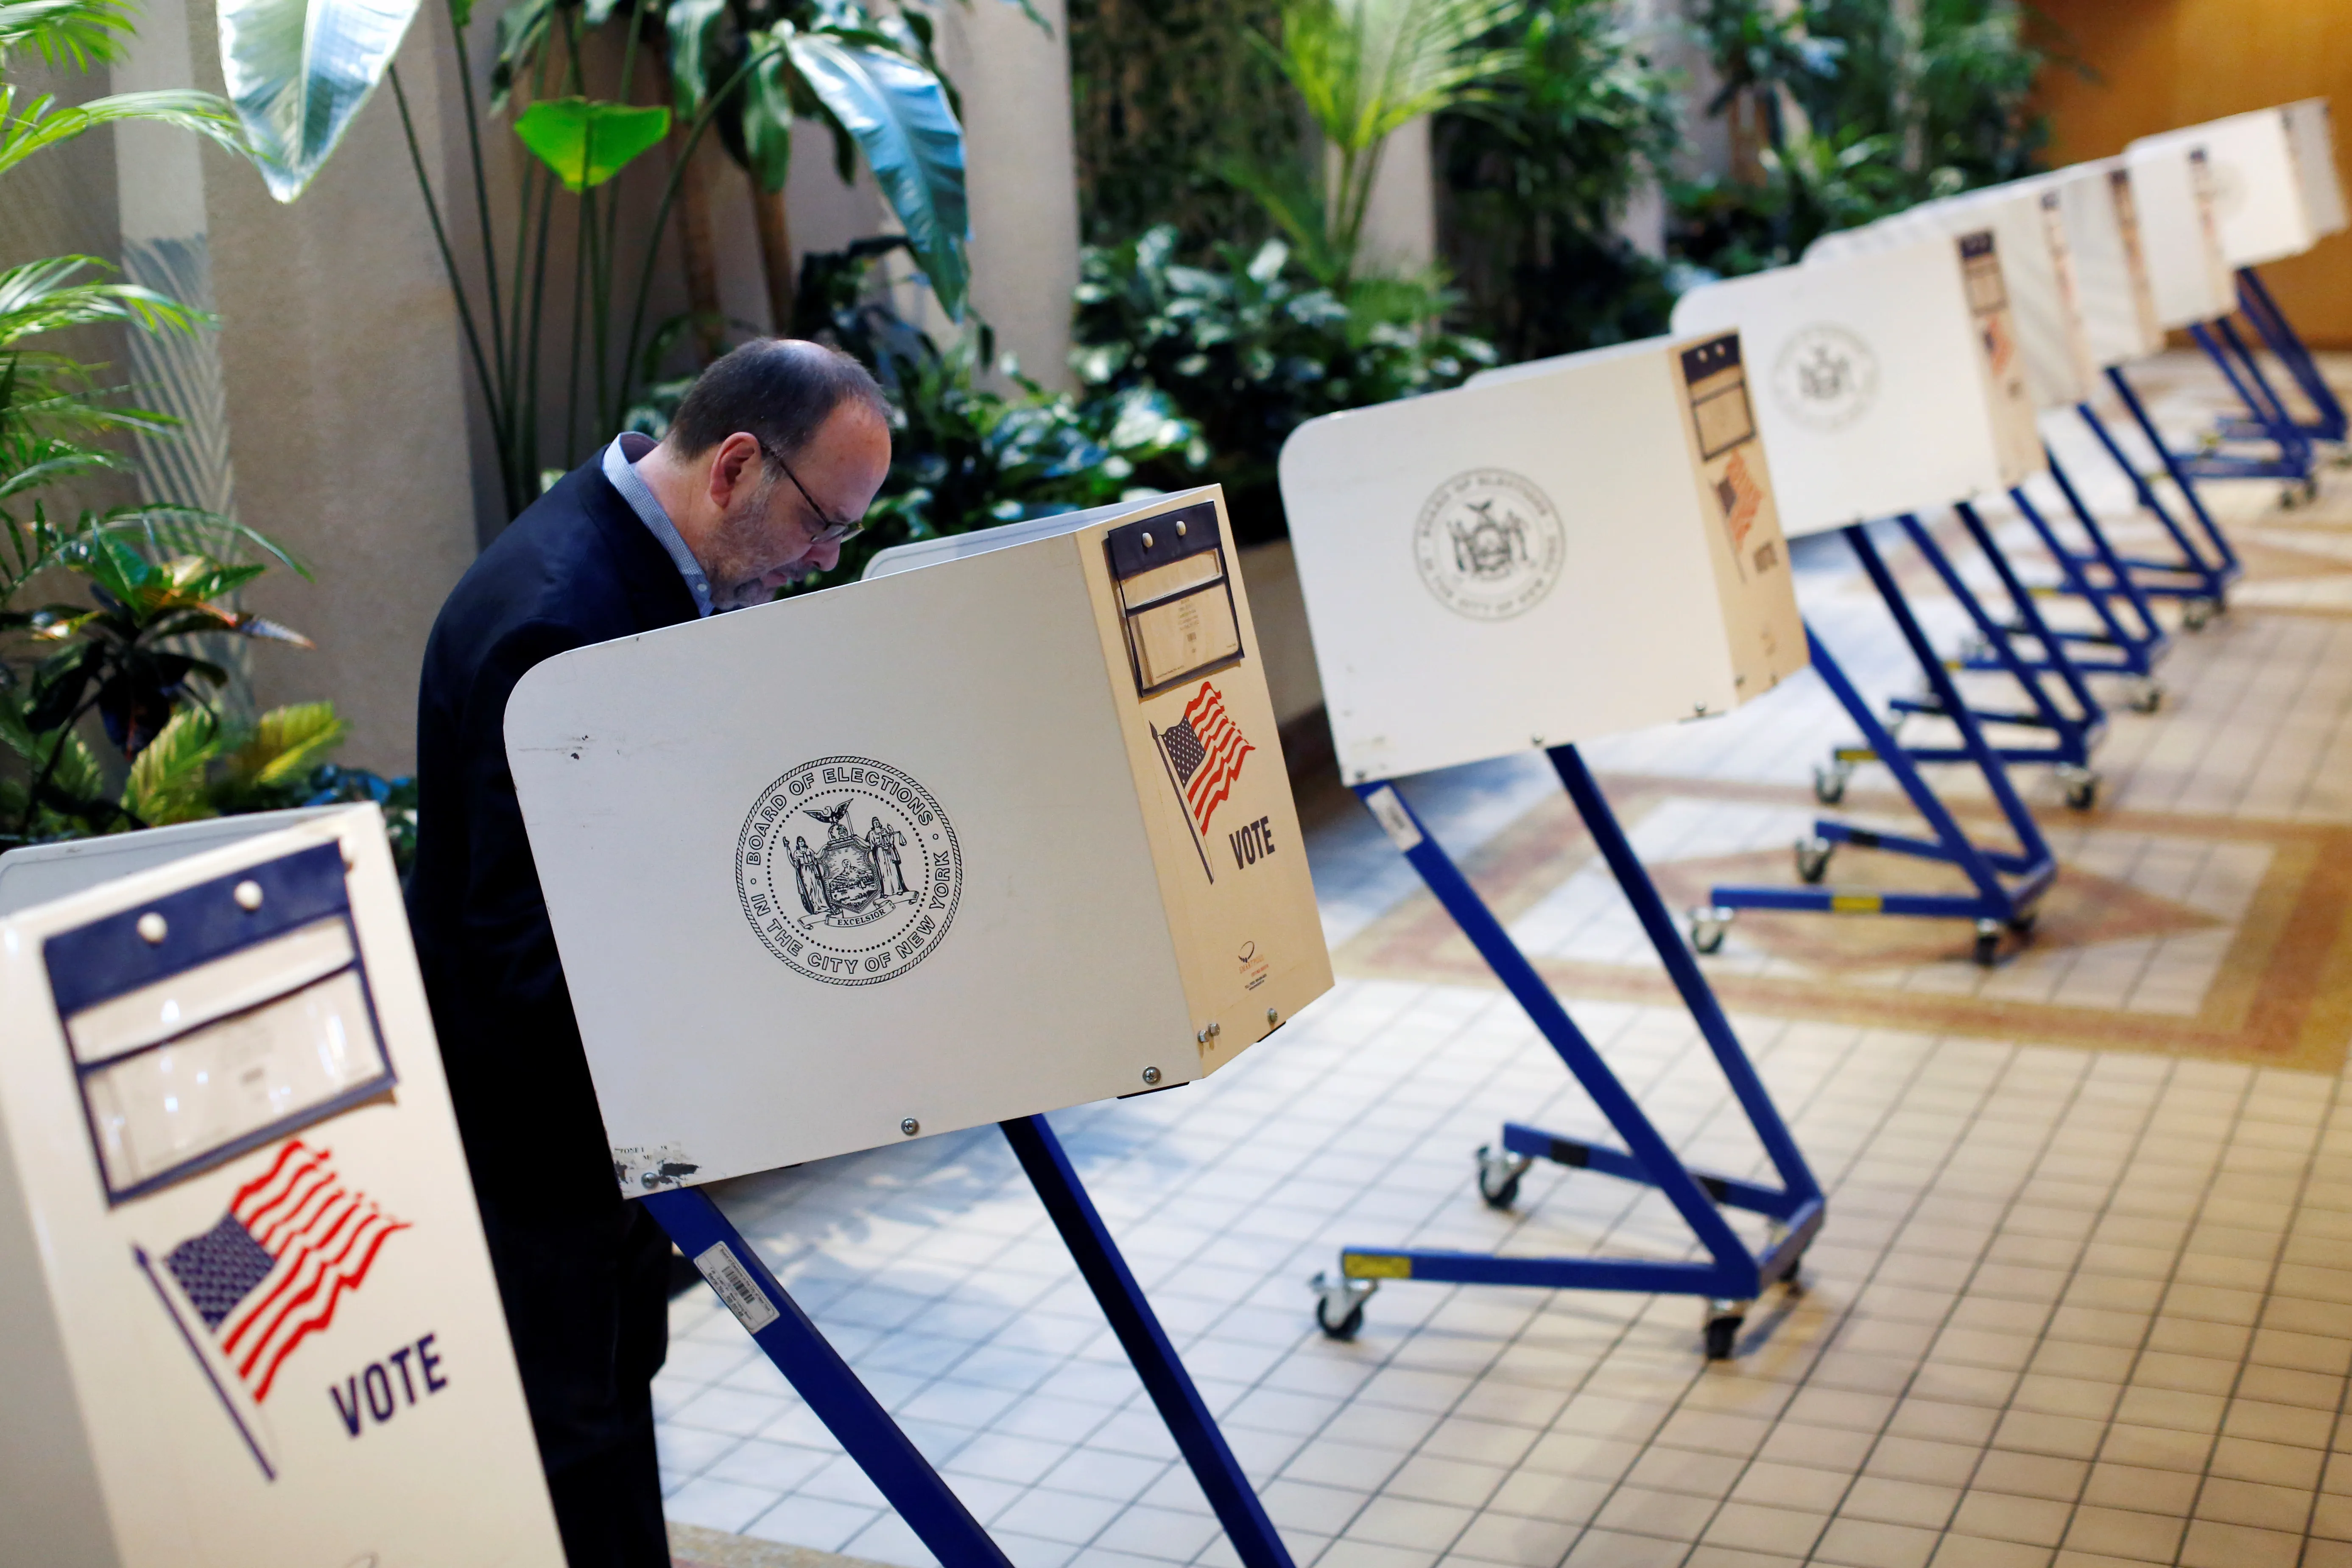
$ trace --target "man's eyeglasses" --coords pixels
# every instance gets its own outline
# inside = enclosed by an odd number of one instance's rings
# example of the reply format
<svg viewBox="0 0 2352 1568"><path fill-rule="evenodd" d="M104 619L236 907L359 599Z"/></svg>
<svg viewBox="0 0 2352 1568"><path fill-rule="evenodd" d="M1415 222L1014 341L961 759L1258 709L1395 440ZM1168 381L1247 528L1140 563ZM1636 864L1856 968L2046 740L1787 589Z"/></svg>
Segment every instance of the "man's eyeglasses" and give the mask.
<svg viewBox="0 0 2352 1568"><path fill-rule="evenodd" d="M808 491L782 456L763 439L754 436L764 456L780 468L799 492L821 525L810 541L811 548L824 544L845 542L864 531L860 521L836 520L830 516Z"/></svg>

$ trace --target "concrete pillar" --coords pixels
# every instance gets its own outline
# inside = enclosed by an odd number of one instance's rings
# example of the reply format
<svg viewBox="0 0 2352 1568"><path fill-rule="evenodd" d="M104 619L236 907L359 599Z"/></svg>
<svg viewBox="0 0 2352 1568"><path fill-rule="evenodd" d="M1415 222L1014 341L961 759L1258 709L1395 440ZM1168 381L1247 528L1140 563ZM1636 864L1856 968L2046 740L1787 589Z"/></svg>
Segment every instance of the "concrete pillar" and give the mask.
<svg viewBox="0 0 2352 1568"><path fill-rule="evenodd" d="M1358 266L1359 272L1409 276L1427 269L1436 258L1435 189L1430 119L1424 117L1410 122L1391 134L1384 144L1360 238Z"/></svg>
<svg viewBox="0 0 2352 1568"><path fill-rule="evenodd" d="M962 97L971 226L972 307L994 328L999 352L1016 354L1023 373L1049 387L1067 389L1076 384L1068 368L1072 300L1077 279L1078 221L1066 10L1062 0L1036 0L1052 30L1042 29L1008 0L975 0L937 8L940 62Z"/></svg>

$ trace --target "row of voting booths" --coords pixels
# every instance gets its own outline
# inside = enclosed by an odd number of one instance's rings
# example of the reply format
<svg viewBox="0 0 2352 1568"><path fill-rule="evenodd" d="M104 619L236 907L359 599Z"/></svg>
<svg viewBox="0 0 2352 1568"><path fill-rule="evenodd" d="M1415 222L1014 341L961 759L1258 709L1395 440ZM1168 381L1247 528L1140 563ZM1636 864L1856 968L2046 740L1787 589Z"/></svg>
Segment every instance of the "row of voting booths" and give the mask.
<svg viewBox="0 0 2352 1568"><path fill-rule="evenodd" d="M2059 866L2010 770L2048 765L2072 809L2095 808L2106 679L2143 714L2162 707L2157 669L2179 625L2195 630L2222 610L2241 563L2198 488L2215 478L2284 478L2288 503L2310 493L2315 444L2344 438L2341 407L2253 269L2345 226L2324 101L2312 100L2146 140L2121 156L1937 202L1817 244L1796 265L1685 292L1667 338L1484 374L1461 390L1310 421L1285 447L1280 479L1341 773L1612 1125L1607 1145L1510 1122L1475 1157L1479 1195L1507 1208L1535 1159L1657 1186L1691 1226L1704 1259L1503 1257L1385 1246L1349 1247L1316 1288L1325 1331L1350 1334L1384 1282L1410 1279L1678 1292L1703 1297L1707 1352L1731 1353L1757 1292L1793 1276L1826 1208L1820 1190L1691 955L1718 951L1741 908L1969 921L1979 964L2029 936ZM1766 1150L1769 1181L1690 1171L1666 1145L1409 802L1402 776L1531 747L1545 752ZM1576 747L1618 731L1717 714L1768 693L1807 663L1862 731L1814 775L1822 804L1838 805L1856 768L1883 763L1927 831L1914 836L1825 818L1794 846L1796 886L1720 887L1689 917L1687 949ZM1854 555L1916 664L1921 691L1876 711L1797 614L1786 541L1833 531ZM2185 452L2158 426L2128 373L2186 329L2245 405ZM2072 419L2128 480L2139 527L2112 530L2043 439L2052 421ZM1829 882L1833 855L1848 844L1948 865L1960 887L1948 892L1890 891ZM1936 646L1886 552L1895 543L1916 552L1974 629L1957 657ZM1973 837L1936 790L1931 763L1976 769L2012 842ZM2011 507L2045 561L2022 560L1983 514L1993 497ZM1948 508L1964 544L1928 525Z"/></svg>
<svg viewBox="0 0 2352 1568"><path fill-rule="evenodd" d="M1213 489L886 552L858 584L557 656L523 679L505 716L508 750L624 1196L646 1203L723 1302L942 1563L1001 1566L1008 1560L704 1190L710 1181L997 1122L1246 1564L1286 1568L1291 1560L1045 1117L1058 1107L1182 1089L1276 1033L1332 983L1303 843L1221 495ZM562 1560L383 830L373 806L241 818L0 856L0 1507L26 1561L247 1568L265 1563L559 1565ZM810 649L857 668L856 679L811 679Z"/></svg>
<svg viewBox="0 0 2352 1568"><path fill-rule="evenodd" d="M2059 869L2010 770L2051 766L2073 807L2094 807L2105 679L2153 714L2170 637L2222 608L2238 562L2197 488L2224 477L2309 484L2315 449L2344 437L2343 412L2252 268L2346 226L2322 103L2303 103L2150 139L2109 160L1927 205L1817 246L1796 265L1686 293L1666 337L1482 374L1463 388L1309 421L1285 446L1278 473L1341 775L1606 1118L1608 1141L1507 1121L1465 1173L1480 1201L1507 1209L1535 1160L1656 1188L1692 1230L1691 1257L1504 1257L1364 1240L1312 1287L1322 1330L1353 1335L1377 1289L1420 1281L1691 1295L1706 1355L1737 1354L1759 1295L1795 1278L1827 1201L1700 966L1744 907L1971 921L1979 962L2025 932ZM1256 635L1221 495L1213 487L887 550L856 584L559 655L524 678L506 715L507 747L624 1195L641 1203L942 1563L1007 1560L713 1200L711 1182L993 1123L1001 1128L1244 1563L1286 1568L1291 1560L1051 1127L1056 1109L1183 1088L1267 1044L1333 983ZM205 824L0 856L0 1501L28 1562L554 1564L562 1561L380 821L364 806ZM1544 752L1760 1142L1767 1174L1695 1171L1668 1143L1414 810L1411 776L1532 748ZM1811 669L1861 731L1815 775L1829 807L1857 767L1885 765L1927 827L1917 837L1824 818L1796 846L1793 886L1720 889L1686 918L1666 908L1578 748L1601 737L1767 702ZM1790 542L1839 532L1920 668L1921 694L1874 710L1800 614ZM2172 330L2189 330L2245 406L2189 451L2168 445L2129 379ZM2051 420L2084 424L2147 517L2118 538L2042 441ZM1954 892L1882 892L1828 881L1846 844L1948 864ZM1958 658L1937 649L1887 554L1916 553L1975 629ZM1974 839L1938 796L1930 768L1954 763L1980 773L2015 843ZM1979 509L2005 497L2045 560L2024 559Z"/></svg>

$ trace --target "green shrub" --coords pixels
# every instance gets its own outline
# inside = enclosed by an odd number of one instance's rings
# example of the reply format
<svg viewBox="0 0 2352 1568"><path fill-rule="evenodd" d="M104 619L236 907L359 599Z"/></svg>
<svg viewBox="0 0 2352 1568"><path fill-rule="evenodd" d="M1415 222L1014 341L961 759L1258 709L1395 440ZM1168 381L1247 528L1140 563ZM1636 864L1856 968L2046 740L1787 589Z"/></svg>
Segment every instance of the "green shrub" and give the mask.
<svg viewBox="0 0 2352 1568"><path fill-rule="evenodd" d="M893 464L859 536L846 545L835 568L785 590L791 594L856 580L873 553L895 544L1108 503L1154 483L1139 478L1145 467L1163 474L1188 474L1202 456L1195 429L1161 393L1139 387L1081 400L1048 391L1007 363L997 366L1010 394L984 385L982 375L995 362L992 332L975 318L964 338L945 348L899 315L873 286L872 268L906 242L893 236L858 241L844 251L807 255L798 281L793 334L829 342L861 360L882 384L893 409ZM629 426L659 437L691 378L661 384L630 414Z"/></svg>
<svg viewBox="0 0 2352 1568"><path fill-rule="evenodd" d="M1211 265L1178 262L1179 233L1163 225L1123 244L1082 252L1072 363L1096 400L1158 394L1197 426L1204 447L1136 464L1138 479L1163 489L1204 482L1222 483L1239 542L1263 542L1284 534L1275 464L1283 440L1302 422L1321 414L1389 401L1456 384L1496 356L1486 342L1442 330L1451 296L1423 281L1360 278L1345 300L1293 270L1286 246L1271 239L1252 252L1232 245L1216 247Z"/></svg>
<svg viewBox="0 0 2352 1568"><path fill-rule="evenodd" d="M1674 252L1709 273L1734 274L1794 261L1820 234L1860 225L1933 197L2014 179L2033 170L2048 128L2030 102L2032 80L2052 57L2025 37L2026 7L2015 0L1921 0L1909 20L1886 0L1809 0L1786 14L1766 0L1694 0L1693 19L1725 85L1710 110L1735 114L1747 104L1748 123L1763 127L1753 176L1695 180L1674 188Z"/></svg>
<svg viewBox="0 0 2352 1568"><path fill-rule="evenodd" d="M1680 140L1670 80L1633 47L1612 0L1542 0L1482 41L1512 62L1478 94L1439 116L1433 130L1439 171L1440 231L1444 257L1465 297L1463 316L1512 361L1537 358L1664 332L1674 300L1664 266L1623 240L1617 229L1638 181L1665 167Z"/></svg>

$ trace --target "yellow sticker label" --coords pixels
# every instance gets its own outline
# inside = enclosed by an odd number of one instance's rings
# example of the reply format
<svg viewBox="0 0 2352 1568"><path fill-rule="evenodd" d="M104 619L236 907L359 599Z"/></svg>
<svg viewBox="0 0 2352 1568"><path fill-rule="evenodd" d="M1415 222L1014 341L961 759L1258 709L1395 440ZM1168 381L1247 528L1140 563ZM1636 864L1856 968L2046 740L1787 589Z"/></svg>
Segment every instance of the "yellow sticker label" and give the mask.
<svg viewBox="0 0 2352 1568"><path fill-rule="evenodd" d="M1836 893L1832 895L1831 907L1832 912L1850 913L1878 913L1883 909L1883 895L1874 893Z"/></svg>
<svg viewBox="0 0 2352 1568"><path fill-rule="evenodd" d="M1412 1278L1412 1258L1402 1256L1349 1254L1342 1257L1342 1274L1349 1279L1408 1279Z"/></svg>

